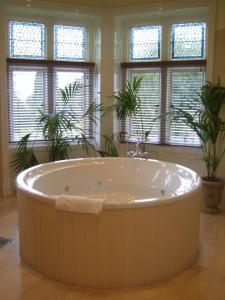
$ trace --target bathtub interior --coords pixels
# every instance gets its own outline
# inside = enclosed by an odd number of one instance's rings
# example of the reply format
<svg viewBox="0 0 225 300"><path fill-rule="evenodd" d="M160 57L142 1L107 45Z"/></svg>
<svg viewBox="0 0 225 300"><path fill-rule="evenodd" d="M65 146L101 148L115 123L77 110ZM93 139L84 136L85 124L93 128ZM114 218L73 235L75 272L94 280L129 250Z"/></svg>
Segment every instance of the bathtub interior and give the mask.
<svg viewBox="0 0 225 300"><path fill-rule="evenodd" d="M195 188L199 183L199 179L196 173L180 165L152 160L147 160L129 159L125 158L119 159L108 158L106 159L89 159L73 160L42 165L31 170L25 174L23 182L32 192L54 198L63 194L102 198L109 203L124 202L122 201L142 202L160 199L167 199L171 197L178 196L188 192Z"/></svg>

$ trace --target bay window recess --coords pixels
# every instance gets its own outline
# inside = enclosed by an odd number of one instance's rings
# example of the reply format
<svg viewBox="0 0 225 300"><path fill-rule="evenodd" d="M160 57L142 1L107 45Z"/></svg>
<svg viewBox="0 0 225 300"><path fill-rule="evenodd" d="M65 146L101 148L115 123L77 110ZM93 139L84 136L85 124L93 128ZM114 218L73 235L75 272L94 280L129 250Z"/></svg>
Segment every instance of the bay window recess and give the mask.
<svg viewBox="0 0 225 300"><path fill-rule="evenodd" d="M161 39L161 26L134 26L129 31L129 54L130 62L125 63L121 63L122 86L124 86L127 80L131 81L136 77L142 77L142 82L139 94L141 101L141 107L139 113L134 117L127 120L122 123L122 131L127 133L129 140L135 142L140 139L140 133L150 132L146 141L151 143L176 145L199 146L200 142L196 134L181 120L171 123L169 118L156 118L160 115L165 115L174 110L181 108L190 112L189 103L195 99L205 81L206 73L205 47L206 23L186 23L182 24L172 24L170 34L170 50L168 54L171 58L166 61L161 60L160 48L164 45ZM158 49L157 55L151 57L152 49L156 49L155 45L156 35L152 30L156 30L157 27L159 32L157 41ZM153 45L149 45L154 41ZM134 45L135 41L137 45Z"/></svg>
<svg viewBox="0 0 225 300"><path fill-rule="evenodd" d="M9 21L9 49L8 68L9 126L9 142L18 142L25 135L32 132L30 140L44 140L40 129L38 132L36 121L40 111L49 114L63 109L67 109L75 115L77 122L77 129L73 129L72 137L79 137L81 129L88 139L93 137L93 125L90 119L82 117L90 104L94 101L94 76L95 64L87 61L87 29L83 27L58 25L54 25L54 45L48 45L45 36L45 25L40 23ZM80 83L81 89L78 94L71 99L69 108L64 106L61 98L60 89L62 89L75 81ZM46 60L45 57L46 48L52 46L56 60Z"/></svg>

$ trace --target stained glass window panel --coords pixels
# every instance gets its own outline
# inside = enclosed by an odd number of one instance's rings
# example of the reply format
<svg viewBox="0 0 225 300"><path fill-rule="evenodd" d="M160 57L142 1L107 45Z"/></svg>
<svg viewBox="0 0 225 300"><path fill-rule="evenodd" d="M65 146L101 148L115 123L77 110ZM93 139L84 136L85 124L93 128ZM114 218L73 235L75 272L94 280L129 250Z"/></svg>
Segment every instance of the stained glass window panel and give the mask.
<svg viewBox="0 0 225 300"><path fill-rule="evenodd" d="M88 44L87 37L87 29L84 27L71 26L59 25L55 25L54 28L54 56L56 60L82 61L86 61L87 59L87 48Z"/></svg>
<svg viewBox="0 0 225 300"><path fill-rule="evenodd" d="M173 24L171 32L171 47L172 59L201 59L205 58L205 43L206 23L188 23L186 24Z"/></svg>
<svg viewBox="0 0 225 300"><path fill-rule="evenodd" d="M161 37L161 26L141 26L137 27L132 27L130 30L130 34L129 41L130 39L129 51L130 61L141 61L154 60L158 60L160 59Z"/></svg>
<svg viewBox="0 0 225 300"><path fill-rule="evenodd" d="M45 53L45 25L40 23L11 21L9 23L9 54L11 58L39 59L44 59Z"/></svg>

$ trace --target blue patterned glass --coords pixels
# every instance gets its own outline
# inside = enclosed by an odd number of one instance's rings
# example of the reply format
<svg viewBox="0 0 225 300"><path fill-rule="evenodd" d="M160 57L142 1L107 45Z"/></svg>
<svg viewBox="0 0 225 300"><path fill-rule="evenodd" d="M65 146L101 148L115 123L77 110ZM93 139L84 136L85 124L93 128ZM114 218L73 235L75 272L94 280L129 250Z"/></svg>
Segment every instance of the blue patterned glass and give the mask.
<svg viewBox="0 0 225 300"><path fill-rule="evenodd" d="M137 27L133 27L130 29L129 44L129 55L130 61L139 61L158 60L160 59L161 41L161 26L139 26Z"/></svg>
<svg viewBox="0 0 225 300"><path fill-rule="evenodd" d="M86 61L87 59L87 48L88 44L87 39L87 29L84 27L71 26L59 25L54 25L54 57L56 60L79 61Z"/></svg>
<svg viewBox="0 0 225 300"><path fill-rule="evenodd" d="M185 24L173 24L171 31L171 53L172 59L205 59L205 45L206 27L206 23L187 23Z"/></svg>
<svg viewBox="0 0 225 300"><path fill-rule="evenodd" d="M45 55L45 25L40 23L29 22L9 21L9 54L10 58L15 58L36 59L44 59Z"/></svg>

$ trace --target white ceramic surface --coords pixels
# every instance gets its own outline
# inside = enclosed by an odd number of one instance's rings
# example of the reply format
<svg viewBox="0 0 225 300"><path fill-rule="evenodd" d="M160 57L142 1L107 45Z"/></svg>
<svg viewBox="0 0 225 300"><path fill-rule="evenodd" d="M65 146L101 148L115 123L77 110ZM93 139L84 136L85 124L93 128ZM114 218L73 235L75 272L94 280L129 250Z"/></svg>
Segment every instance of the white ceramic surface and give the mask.
<svg viewBox="0 0 225 300"><path fill-rule="evenodd" d="M182 200L185 195L190 193L199 188L201 183L200 178L195 172L183 166L172 163L153 160L145 160L125 158L90 158L86 159L76 159L44 164L34 167L23 172L17 177L17 187L22 191L45 201L55 201L60 194L64 194L89 197L104 198L104 209L110 208L134 206L146 206L164 204L171 201Z"/></svg>

